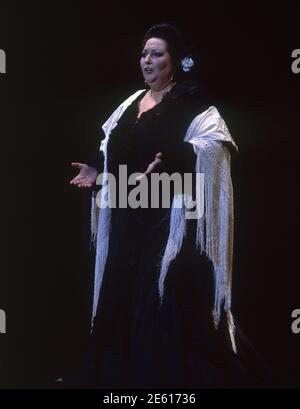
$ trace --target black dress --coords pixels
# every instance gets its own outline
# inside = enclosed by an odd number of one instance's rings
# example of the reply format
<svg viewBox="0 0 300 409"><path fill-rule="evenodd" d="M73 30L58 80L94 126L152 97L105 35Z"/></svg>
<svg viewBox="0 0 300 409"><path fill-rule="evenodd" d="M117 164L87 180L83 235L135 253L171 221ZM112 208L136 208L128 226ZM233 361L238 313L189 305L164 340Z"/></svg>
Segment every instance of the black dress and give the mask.
<svg viewBox="0 0 300 409"><path fill-rule="evenodd" d="M91 341L88 380L89 385L99 388L192 388L245 386L249 380L238 355L233 352L225 319L222 317L219 330L214 329L212 315L214 290L212 263L195 249L195 220L187 220L187 233L180 253L170 267L166 278L164 300L159 308L158 285L160 263L167 240L170 216L170 209L161 207L157 208L112 208L111 229L108 254ZM191 144L183 142L183 137L192 119L206 109L197 88L191 83L182 83L174 86L161 102L137 119L138 104L144 92L128 107L111 133L108 145L108 171L114 174L118 182L118 166L125 163L128 167L128 175L134 172L144 172L159 151L163 154L163 160L157 172L194 172L196 158Z"/></svg>

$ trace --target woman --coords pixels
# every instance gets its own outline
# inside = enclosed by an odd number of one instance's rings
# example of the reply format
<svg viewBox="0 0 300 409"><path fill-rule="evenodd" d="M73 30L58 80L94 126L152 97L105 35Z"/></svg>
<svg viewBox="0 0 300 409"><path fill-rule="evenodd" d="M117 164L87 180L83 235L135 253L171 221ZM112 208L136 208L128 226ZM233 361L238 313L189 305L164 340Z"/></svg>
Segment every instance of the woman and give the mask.
<svg viewBox="0 0 300 409"><path fill-rule="evenodd" d="M120 165L126 165L128 175L138 172L135 182L140 183L155 172L194 174L193 192L186 195L171 189L171 206L127 208L120 205L122 199L118 196L115 207L98 208L107 196L104 187L93 198L92 229L96 244L95 282L90 357L88 375L90 385L101 388L210 387L245 386L246 378L239 358L239 342L235 337L235 327L230 310L231 292L231 274L233 231L233 199L230 175L230 156L237 148L216 108L207 106L196 83L187 79L195 67L195 61L187 52L181 33L170 24L160 24L150 28L145 34L140 62L145 82L149 88L135 93L122 103L103 126L105 137L96 161L87 164L72 163L81 171L70 183L81 188L94 188L98 173L104 172L103 187L107 182L109 173L115 176L117 189L121 186ZM200 217L188 219L185 198L193 199L201 184L195 174L204 173L204 214ZM128 186L129 195L136 186ZM181 207L174 206L179 200Z"/></svg>

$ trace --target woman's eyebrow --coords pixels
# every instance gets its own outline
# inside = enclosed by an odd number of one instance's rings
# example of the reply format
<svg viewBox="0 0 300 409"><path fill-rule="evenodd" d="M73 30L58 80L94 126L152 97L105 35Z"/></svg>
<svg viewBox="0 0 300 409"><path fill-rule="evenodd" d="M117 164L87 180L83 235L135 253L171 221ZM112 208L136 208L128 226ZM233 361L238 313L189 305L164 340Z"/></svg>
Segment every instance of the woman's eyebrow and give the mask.
<svg viewBox="0 0 300 409"><path fill-rule="evenodd" d="M155 52L161 52L164 50L158 49L143 49L142 52L152 52L150 51Z"/></svg>

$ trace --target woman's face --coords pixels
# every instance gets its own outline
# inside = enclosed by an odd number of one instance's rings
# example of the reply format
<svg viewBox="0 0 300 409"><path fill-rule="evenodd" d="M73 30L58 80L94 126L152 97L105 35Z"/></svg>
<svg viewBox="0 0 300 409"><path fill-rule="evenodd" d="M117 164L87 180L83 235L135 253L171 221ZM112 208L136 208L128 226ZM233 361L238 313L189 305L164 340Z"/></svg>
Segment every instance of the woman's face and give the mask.
<svg viewBox="0 0 300 409"><path fill-rule="evenodd" d="M165 40L158 38L150 38L145 44L144 48L141 56L140 63L144 78L147 82L151 88L156 89L155 88L159 89L169 83L174 72L174 66L169 53L167 49L167 44Z"/></svg>

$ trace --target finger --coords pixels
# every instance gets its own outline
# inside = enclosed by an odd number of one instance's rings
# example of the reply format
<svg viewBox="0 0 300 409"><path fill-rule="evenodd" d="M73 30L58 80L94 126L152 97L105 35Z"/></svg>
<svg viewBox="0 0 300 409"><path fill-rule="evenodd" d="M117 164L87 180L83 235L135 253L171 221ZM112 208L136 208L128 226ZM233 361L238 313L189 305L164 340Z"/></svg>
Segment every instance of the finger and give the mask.
<svg viewBox="0 0 300 409"><path fill-rule="evenodd" d="M158 159L156 160L149 165L145 173L146 175L152 172L161 162L161 161L162 160Z"/></svg>
<svg viewBox="0 0 300 409"><path fill-rule="evenodd" d="M138 182L140 182L145 176L146 178L146 173L144 173L136 177L135 181Z"/></svg>
<svg viewBox="0 0 300 409"><path fill-rule="evenodd" d="M92 183L88 180L85 178L81 178L81 180L77 183L77 187L78 186L82 188L88 188L92 186Z"/></svg>
<svg viewBox="0 0 300 409"><path fill-rule="evenodd" d="M78 178L75 178L71 181L73 185L78 186L85 183L85 179L82 177Z"/></svg>
<svg viewBox="0 0 300 409"><path fill-rule="evenodd" d="M159 165L162 161L160 158L158 158L153 161L153 162L149 164L145 172L142 174L136 177L135 181L140 181L146 176L152 172L155 168L155 167ZM162 155L160 157L163 155L160 153L156 154L158 155Z"/></svg>
<svg viewBox="0 0 300 409"><path fill-rule="evenodd" d="M75 179L77 182L84 182L85 181L85 177L83 176L78 175Z"/></svg>
<svg viewBox="0 0 300 409"><path fill-rule="evenodd" d="M74 167L81 169L81 168L86 166L86 165L82 163L73 162L70 164Z"/></svg>
<svg viewBox="0 0 300 409"><path fill-rule="evenodd" d="M83 181L83 178L81 177L76 176L78 177L73 178L70 183L75 184L77 184Z"/></svg>
<svg viewBox="0 0 300 409"><path fill-rule="evenodd" d="M156 158L159 159L163 158L161 157L163 156L161 152L160 152L156 154Z"/></svg>

